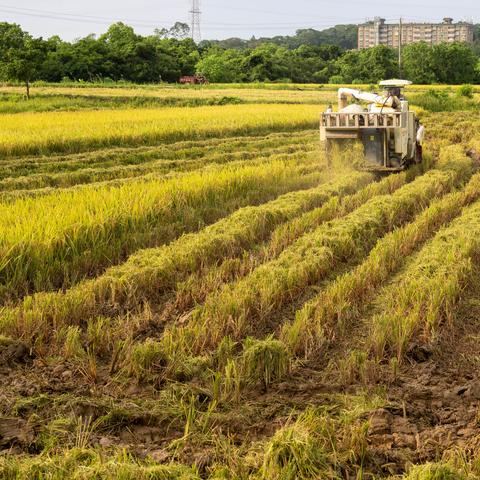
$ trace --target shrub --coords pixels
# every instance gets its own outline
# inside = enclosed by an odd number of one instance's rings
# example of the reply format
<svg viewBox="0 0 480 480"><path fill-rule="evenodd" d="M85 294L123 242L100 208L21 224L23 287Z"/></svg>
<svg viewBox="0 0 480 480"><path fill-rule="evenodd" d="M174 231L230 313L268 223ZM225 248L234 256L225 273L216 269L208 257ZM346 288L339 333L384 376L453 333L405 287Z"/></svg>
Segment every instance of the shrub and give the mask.
<svg viewBox="0 0 480 480"><path fill-rule="evenodd" d="M457 96L461 97L465 97L469 99L473 99L474 95L474 89L472 85L468 84L463 84L457 91Z"/></svg>
<svg viewBox="0 0 480 480"><path fill-rule="evenodd" d="M331 84L342 84L346 83L344 77L340 75L334 75L330 77L329 82Z"/></svg>
<svg viewBox="0 0 480 480"><path fill-rule="evenodd" d="M437 90L431 89L424 93L410 96L410 99L413 104L431 112L453 111L464 110L471 110L477 108L477 103L472 101L471 98L466 95L457 94L456 96L451 96L447 90Z"/></svg>

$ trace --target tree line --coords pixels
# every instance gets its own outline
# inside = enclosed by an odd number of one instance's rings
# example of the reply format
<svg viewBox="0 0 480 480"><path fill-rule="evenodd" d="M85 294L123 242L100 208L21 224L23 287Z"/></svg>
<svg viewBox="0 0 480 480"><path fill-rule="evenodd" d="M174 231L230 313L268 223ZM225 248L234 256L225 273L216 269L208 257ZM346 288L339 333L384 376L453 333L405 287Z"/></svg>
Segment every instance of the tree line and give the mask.
<svg viewBox="0 0 480 480"><path fill-rule="evenodd" d="M16 24L0 23L0 77L4 80L22 81L28 87L31 82L40 80L48 82L75 81L97 82L102 81L122 81L140 83L177 82L182 75L204 74L212 82L246 82L261 81L308 83L375 83L382 79L401 75L417 83L447 83L452 84L480 82L479 58L474 46L460 43L442 44L431 47L423 42L404 46L402 68L400 73L397 52L392 48L380 46L360 51L345 48L340 45L322 43L328 37L330 41L350 35L350 30L340 30L337 36L331 28L329 35L318 37L310 30L300 30L295 37L276 37L251 46L229 47L220 42L205 41L197 45L188 36L188 26L179 22L169 29L157 30L150 36L139 36L133 28L122 23L113 24L105 34L98 36L90 35L72 42L64 41L57 36L48 39L34 38ZM289 38L293 43L289 46L282 43L279 39ZM305 43L297 44L299 37Z"/></svg>

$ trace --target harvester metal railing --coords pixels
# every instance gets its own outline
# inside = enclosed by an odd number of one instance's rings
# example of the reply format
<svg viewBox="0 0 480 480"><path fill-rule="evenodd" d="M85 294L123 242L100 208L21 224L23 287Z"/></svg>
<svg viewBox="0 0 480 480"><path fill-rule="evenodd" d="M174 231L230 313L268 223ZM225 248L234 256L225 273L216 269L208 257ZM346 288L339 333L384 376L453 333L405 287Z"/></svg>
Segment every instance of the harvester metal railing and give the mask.
<svg viewBox="0 0 480 480"><path fill-rule="evenodd" d="M405 128L407 121L406 115L402 112L388 113L350 113L332 112L330 113L323 113L321 117L321 126L330 129L351 129L374 128Z"/></svg>

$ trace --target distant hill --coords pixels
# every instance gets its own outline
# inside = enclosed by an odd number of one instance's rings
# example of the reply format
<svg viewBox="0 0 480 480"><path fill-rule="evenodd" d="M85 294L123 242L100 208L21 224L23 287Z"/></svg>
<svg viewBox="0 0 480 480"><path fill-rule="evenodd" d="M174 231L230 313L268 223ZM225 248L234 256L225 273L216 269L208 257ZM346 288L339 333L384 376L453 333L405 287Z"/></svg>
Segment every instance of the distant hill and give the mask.
<svg viewBox="0 0 480 480"><path fill-rule="evenodd" d="M206 45L217 45L223 48L230 49L237 49L254 48L265 43L272 43L286 47L293 50L301 45L309 45L313 46L326 45L336 45L346 50L355 49L357 46L357 37L358 25L348 24L346 25L338 25L324 30L306 29L301 29L297 30L295 35L289 36L262 37L258 38L253 37L249 40L232 37L224 40L211 40L203 42ZM474 24L474 51L480 56L480 24Z"/></svg>
<svg viewBox="0 0 480 480"><path fill-rule="evenodd" d="M249 40L237 38L231 38L223 40L215 40L202 42L205 44L217 45L223 48L230 49L230 48L237 49L254 48L264 43L272 43L292 49L299 47L301 45L309 45L313 46L326 45L335 45L347 50L356 48L357 44L357 25L338 25L324 30L306 29L301 29L297 30L295 35L291 36L285 36L265 37L257 38L253 37Z"/></svg>

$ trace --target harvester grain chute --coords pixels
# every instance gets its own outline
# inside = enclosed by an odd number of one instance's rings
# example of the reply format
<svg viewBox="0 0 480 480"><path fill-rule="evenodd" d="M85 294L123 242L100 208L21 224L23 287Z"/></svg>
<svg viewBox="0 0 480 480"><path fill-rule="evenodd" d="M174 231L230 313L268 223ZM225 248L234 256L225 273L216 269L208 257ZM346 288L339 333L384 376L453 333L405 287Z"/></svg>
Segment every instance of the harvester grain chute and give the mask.
<svg viewBox="0 0 480 480"><path fill-rule="evenodd" d="M381 94L371 93L349 88L339 88L338 93L338 111L336 112L330 107L322 114L320 131L321 139L325 144L328 159L333 145L343 145L351 141L358 141L362 143L365 157L365 162L361 168L369 170L390 172L402 170L413 164L420 163L422 159L422 146L425 130L414 112L409 109L409 105L403 94L403 89L412 82L405 80L388 80L380 82L385 91ZM348 104L349 99L365 102L369 105L365 107L357 103Z"/></svg>

